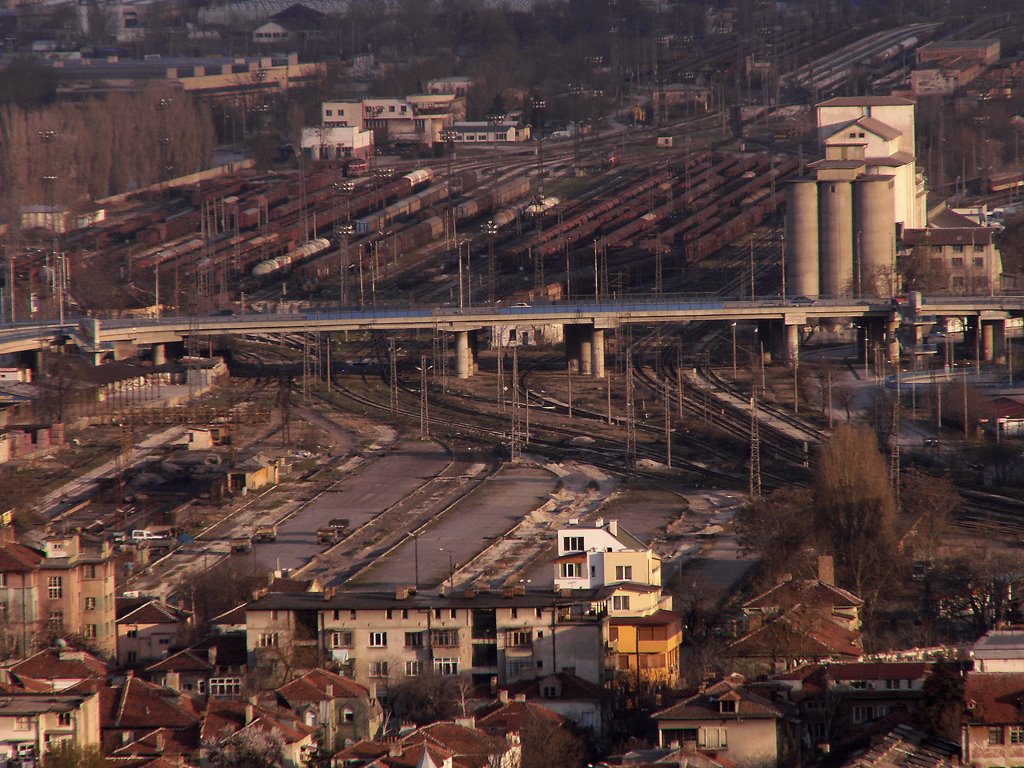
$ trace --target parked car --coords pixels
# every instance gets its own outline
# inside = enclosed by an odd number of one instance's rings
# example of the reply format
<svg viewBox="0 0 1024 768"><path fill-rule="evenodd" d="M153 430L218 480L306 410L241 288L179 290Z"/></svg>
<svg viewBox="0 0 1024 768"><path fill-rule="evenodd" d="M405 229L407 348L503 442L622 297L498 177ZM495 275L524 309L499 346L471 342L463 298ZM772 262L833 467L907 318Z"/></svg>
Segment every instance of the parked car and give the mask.
<svg viewBox="0 0 1024 768"><path fill-rule="evenodd" d="M795 306L813 306L817 304L817 300L806 296L798 296L791 299L791 304Z"/></svg>
<svg viewBox="0 0 1024 768"><path fill-rule="evenodd" d="M156 533L143 529L136 529L131 532L131 540L135 542L146 541L163 540L167 538L165 535Z"/></svg>

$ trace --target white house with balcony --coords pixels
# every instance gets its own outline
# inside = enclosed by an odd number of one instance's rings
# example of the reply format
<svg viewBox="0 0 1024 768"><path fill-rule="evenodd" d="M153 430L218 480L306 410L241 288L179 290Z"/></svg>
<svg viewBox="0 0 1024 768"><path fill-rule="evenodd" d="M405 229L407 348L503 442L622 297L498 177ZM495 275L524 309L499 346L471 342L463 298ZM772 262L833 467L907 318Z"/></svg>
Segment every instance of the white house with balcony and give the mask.
<svg viewBox="0 0 1024 768"><path fill-rule="evenodd" d="M645 544L620 526L617 520L599 519L592 522L582 522L577 519L570 520L569 526L559 529L554 579L555 589L594 589L617 584L634 584L661 587L661 559Z"/></svg>

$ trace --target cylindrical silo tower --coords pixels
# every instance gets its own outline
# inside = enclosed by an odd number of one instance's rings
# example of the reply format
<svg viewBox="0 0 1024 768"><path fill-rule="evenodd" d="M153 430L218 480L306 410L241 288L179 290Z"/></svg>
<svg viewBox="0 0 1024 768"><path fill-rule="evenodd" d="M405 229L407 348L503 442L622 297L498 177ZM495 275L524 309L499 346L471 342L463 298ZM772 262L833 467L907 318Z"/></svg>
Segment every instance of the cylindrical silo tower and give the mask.
<svg viewBox="0 0 1024 768"><path fill-rule="evenodd" d="M853 256L852 191L850 181L818 181L820 269L820 294L826 297L848 296L851 292L853 279Z"/></svg>
<svg viewBox="0 0 1024 768"><path fill-rule="evenodd" d="M816 182L812 179L799 179L788 183L786 191L786 225L784 246L786 250L786 291L789 296L800 296L817 297L819 293L818 244L818 202Z"/></svg>
<svg viewBox="0 0 1024 768"><path fill-rule="evenodd" d="M893 263L895 251L895 190L894 177L887 175L861 177L853 182L854 240L854 271L855 283L860 285L860 296L877 296L891 294Z"/></svg>

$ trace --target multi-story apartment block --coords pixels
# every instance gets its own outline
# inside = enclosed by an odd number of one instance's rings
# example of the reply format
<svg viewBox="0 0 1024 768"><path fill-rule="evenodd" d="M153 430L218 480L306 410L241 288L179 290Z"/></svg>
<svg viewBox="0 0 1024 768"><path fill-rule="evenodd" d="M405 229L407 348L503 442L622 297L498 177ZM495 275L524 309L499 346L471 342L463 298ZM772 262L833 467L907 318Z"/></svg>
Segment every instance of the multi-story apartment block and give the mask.
<svg viewBox="0 0 1024 768"><path fill-rule="evenodd" d="M608 597L594 590L564 598L560 593L508 591L501 594L465 593L444 596L358 593L269 594L246 606L247 642L252 667L336 665L343 673L368 686L386 687L390 681L431 671L443 675L469 674L478 683L523 681L565 671L598 683L604 678Z"/></svg>
<svg viewBox="0 0 1024 768"><path fill-rule="evenodd" d="M76 635L103 656L112 657L116 651L115 562L108 543L86 546L78 535L52 536L46 539L41 550L17 544L9 527L0 530L0 641L15 654L25 654L37 644L54 635Z"/></svg>
<svg viewBox="0 0 1024 768"><path fill-rule="evenodd" d="M56 693L6 692L0 704L0 760L5 760L5 765L36 765L42 762L47 752L65 742L81 748L96 747L100 742L100 709L98 693L88 691L78 691L73 693Z"/></svg>

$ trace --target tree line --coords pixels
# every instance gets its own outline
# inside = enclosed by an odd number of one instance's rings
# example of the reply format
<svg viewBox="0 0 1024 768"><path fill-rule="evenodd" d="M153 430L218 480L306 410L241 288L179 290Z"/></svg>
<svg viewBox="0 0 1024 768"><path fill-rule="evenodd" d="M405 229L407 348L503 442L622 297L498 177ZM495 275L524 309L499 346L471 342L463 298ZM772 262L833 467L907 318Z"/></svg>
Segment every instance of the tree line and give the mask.
<svg viewBox="0 0 1024 768"><path fill-rule="evenodd" d="M208 107L185 93L155 84L136 92L114 93L77 102L21 104L10 102L0 105L0 210L15 214L18 207L26 204L66 205L141 188L167 178L191 173L208 166L213 154L214 130Z"/></svg>

